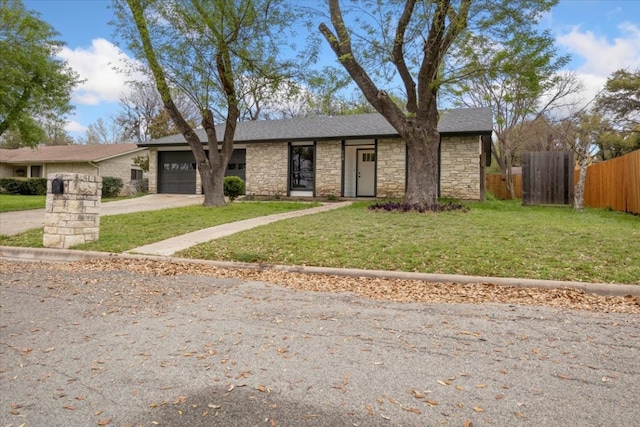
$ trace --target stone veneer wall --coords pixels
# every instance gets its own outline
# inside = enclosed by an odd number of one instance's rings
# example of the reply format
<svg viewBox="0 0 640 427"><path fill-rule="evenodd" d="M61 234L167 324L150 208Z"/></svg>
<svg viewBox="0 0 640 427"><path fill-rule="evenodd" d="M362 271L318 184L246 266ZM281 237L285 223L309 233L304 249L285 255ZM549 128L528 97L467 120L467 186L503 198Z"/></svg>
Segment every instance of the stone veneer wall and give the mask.
<svg viewBox="0 0 640 427"><path fill-rule="evenodd" d="M288 143L284 142L279 142L275 143L264 143L248 144L246 148L246 195L254 195L284 196L288 195L287 186L288 162Z"/></svg>
<svg viewBox="0 0 640 427"><path fill-rule="evenodd" d="M139 151L134 154L121 155L101 162L99 164L99 175L103 177L110 177L119 178L122 180L123 184L122 194L126 195L131 193L132 189L131 170L134 169L140 170L142 169L134 164L134 158L138 156L144 156L148 153L144 151Z"/></svg>
<svg viewBox="0 0 640 427"><path fill-rule="evenodd" d="M0 164L0 178L9 178L13 177L14 166L12 165L4 164Z"/></svg>
<svg viewBox="0 0 640 427"><path fill-rule="evenodd" d="M47 176L50 174L57 174L68 173L70 170L76 173L92 175L98 175L98 167L92 165L86 162L81 162L79 163L50 163L46 164L43 171Z"/></svg>
<svg viewBox="0 0 640 427"><path fill-rule="evenodd" d="M99 232L99 215L101 203L102 177L93 175L74 173L47 174L47 189L43 244L44 248L67 248L81 244L98 240ZM52 194L52 181L57 178L63 179L64 189L63 194Z"/></svg>
<svg viewBox="0 0 640 427"><path fill-rule="evenodd" d="M342 170L342 141L327 141L316 144L316 157L315 174L316 178L315 185L315 196L327 196L329 195L340 196L341 192Z"/></svg>
<svg viewBox="0 0 640 427"><path fill-rule="evenodd" d="M155 146L149 149L149 160L148 183L148 194L157 194L158 165L158 150Z"/></svg>
<svg viewBox="0 0 640 427"><path fill-rule="evenodd" d="M480 200L480 144L478 135L473 136L459 137L446 137L442 139L441 146L441 169L440 174L441 196L446 197L451 197L470 200Z"/></svg>
<svg viewBox="0 0 640 427"><path fill-rule="evenodd" d="M381 198L387 197L392 198L403 197L405 193L406 161L406 147L404 141L397 139L383 139L378 141L377 148L377 180L376 197Z"/></svg>

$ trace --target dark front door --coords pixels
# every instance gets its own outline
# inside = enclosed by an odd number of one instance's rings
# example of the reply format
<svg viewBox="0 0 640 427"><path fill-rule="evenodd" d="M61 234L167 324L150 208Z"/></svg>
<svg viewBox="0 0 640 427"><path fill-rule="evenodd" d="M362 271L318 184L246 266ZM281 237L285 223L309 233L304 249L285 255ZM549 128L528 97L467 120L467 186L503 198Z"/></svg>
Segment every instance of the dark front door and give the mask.
<svg viewBox="0 0 640 427"><path fill-rule="evenodd" d="M158 193L181 194L195 194L196 190L196 164L193 155L190 151L186 152L158 152Z"/></svg>

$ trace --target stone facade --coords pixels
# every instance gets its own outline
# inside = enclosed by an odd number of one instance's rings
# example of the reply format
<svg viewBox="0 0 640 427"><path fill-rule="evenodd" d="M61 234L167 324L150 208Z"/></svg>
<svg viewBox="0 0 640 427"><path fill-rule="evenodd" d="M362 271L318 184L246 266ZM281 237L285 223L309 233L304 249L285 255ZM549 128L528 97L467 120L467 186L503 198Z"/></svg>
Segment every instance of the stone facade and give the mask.
<svg viewBox="0 0 640 427"><path fill-rule="evenodd" d="M455 137L443 137L441 147L440 196L471 200L479 200L481 195L480 181L481 175L479 135ZM288 192L288 170L289 144L284 142L246 144L246 194L264 196L286 196ZM406 185L406 145L402 140L395 138L377 140L376 173L376 198L399 198L404 196ZM332 195L341 196L343 188L343 178L342 163L343 149L341 141L323 141L315 144L315 195L320 197ZM157 193L157 171L158 153L157 148L149 148L149 193ZM196 186L199 193L201 187L199 174L196 174Z"/></svg>
<svg viewBox="0 0 640 427"><path fill-rule="evenodd" d="M288 156L288 142L277 142L275 143L270 143L248 144L246 150L246 195L252 195L285 196L289 193L287 192Z"/></svg>
<svg viewBox="0 0 640 427"><path fill-rule="evenodd" d="M73 171L75 173L90 175L97 175L99 172L99 168L86 162L75 162L73 163L54 163L46 164L44 172L47 176L50 174L54 174L69 173L69 171Z"/></svg>
<svg viewBox="0 0 640 427"><path fill-rule="evenodd" d="M331 195L338 196L341 194L342 166L342 141L328 141L316 144L315 183L315 192L316 196L327 196Z"/></svg>
<svg viewBox="0 0 640 427"><path fill-rule="evenodd" d="M149 160L148 183L148 190L149 194L157 194L158 172L158 149L152 146L149 150Z"/></svg>
<svg viewBox="0 0 640 427"><path fill-rule="evenodd" d="M377 181L376 196L382 198L396 198L404 196L405 191L406 163L406 147L403 141L396 139L383 139L378 141L377 150Z"/></svg>
<svg viewBox="0 0 640 427"><path fill-rule="evenodd" d="M73 173L48 174L45 219L44 227L43 246L47 248L67 248L81 244L98 240L99 232L99 215L101 203L102 178L94 175ZM62 180L64 191L60 194L54 194L52 190L54 178Z"/></svg>
<svg viewBox="0 0 640 427"><path fill-rule="evenodd" d="M6 164L0 163L0 177L4 178L8 178L13 177L13 167L11 166Z"/></svg>
<svg viewBox="0 0 640 427"><path fill-rule="evenodd" d="M450 197L471 200L480 200L480 178L481 174L480 165L480 143L479 138L476 134L475 136L457 137L443 137L441 144L441 170L440 175L441 195L444 197Z"/></svg>

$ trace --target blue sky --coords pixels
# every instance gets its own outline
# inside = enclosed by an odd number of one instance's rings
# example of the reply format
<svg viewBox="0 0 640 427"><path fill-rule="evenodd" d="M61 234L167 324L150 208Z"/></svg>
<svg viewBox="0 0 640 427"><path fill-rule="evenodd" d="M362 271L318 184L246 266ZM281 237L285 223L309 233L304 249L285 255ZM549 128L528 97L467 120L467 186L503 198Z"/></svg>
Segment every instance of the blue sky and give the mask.
<svg viewBox="0 0 640 427"><path fill-rule="evenodd" d="M107 120L117 112L119 95L128 89L125 84L126 77L112 70L112 65L120 64L125 54L114 45L113 28L107 24L112 18L108 0L24 0L25 7L40 12L42 19L48 22L60 33L60 37L67 45L60 54L86 81L74 91L72 101L76 108L75 112L69 119L67 130L75 137L83 135L87 126L100 118ZM585 88L584 98L590 98L603 86L608 75L619 68L640 69L640 0L561 0L554 10L542 18L542 27L550 29L555 36L560 52L572 54L572 60L567 69L577 73Z"/></svg>

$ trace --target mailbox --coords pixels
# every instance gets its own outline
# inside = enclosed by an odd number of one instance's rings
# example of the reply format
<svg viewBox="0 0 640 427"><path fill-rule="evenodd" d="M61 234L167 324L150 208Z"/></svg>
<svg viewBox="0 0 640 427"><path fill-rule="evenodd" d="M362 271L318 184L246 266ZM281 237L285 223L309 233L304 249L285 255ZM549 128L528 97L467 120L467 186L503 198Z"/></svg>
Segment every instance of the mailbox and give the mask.
<svg viewBox="0 0 640 427"><path fill-rule="evenodd" d="M52 194L63 194L64 192L64 181L60 178L55 178L54 180L53 178L51 190Z"/></svg>

